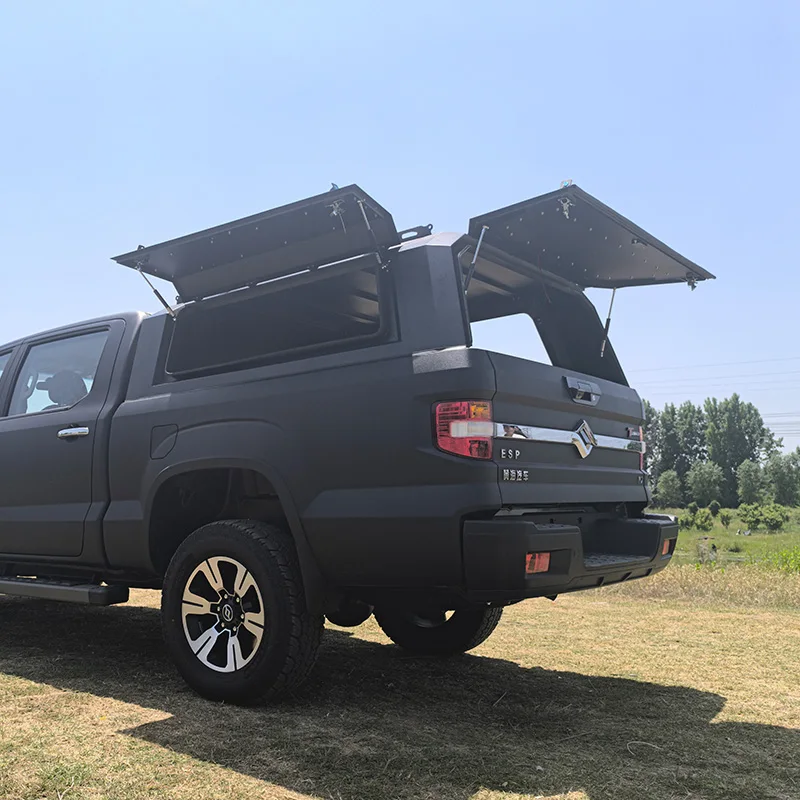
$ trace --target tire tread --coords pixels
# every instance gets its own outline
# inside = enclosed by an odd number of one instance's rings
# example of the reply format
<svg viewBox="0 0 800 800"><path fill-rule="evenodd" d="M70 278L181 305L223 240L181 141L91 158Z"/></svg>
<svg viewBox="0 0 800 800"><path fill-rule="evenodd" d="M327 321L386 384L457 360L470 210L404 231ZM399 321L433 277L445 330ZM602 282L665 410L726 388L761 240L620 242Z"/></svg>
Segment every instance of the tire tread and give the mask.
<svg viewBox="0 0 800 800"><path fill-rule="evenodd" d="M260 691L248 693L247 697L235 698L240 702L265 702L294 691L307 679L315 664L323 630L323 617L310 614L306 606L304 589L298 560L290 534L275 526L255 520L233 519L211 523L198 529L191 536L202 536L205 531L213 526L214 535L236 541L247 540L271 560L281 576L282 590L287 602L290 629L288 647L285 658L274 680ZM180 566L178 558L173 558L164 579L165 589L173 581ZM169 636L171 632L165 629L165 635Z"/></svg>

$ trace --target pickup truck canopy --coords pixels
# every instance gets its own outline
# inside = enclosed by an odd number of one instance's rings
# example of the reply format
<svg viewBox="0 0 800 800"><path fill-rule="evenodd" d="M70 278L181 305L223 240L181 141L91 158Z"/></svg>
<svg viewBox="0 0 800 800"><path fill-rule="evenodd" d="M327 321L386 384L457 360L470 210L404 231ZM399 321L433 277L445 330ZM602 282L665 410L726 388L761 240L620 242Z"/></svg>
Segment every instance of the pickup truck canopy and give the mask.
<svg viewBox="0 0 800 800"><path fill-rule="evenodd" d="M116 262L173 283L183 301L196 300L357 256L399 243L400 239L390 214L357 186L352 185L222 225L114 257Z"/></svg>
<svg viewBox="0 0 800 800"><path fill-rule="evenodd" d="M355 184L242 219L115 257L116 262L173 283L183 302L205 298L393 247L405 240L397 231L390 214ZM483 231L483 243L535 269L518 271L514 283L530 281L543 271L584 289L589 287L610 288L684 282L691 284L715 277L585 192L574 185L470 219L469 235L477 241ZM485 266L475 272L485 281L493 281ZM495 276L495 284L502 283L504 274Z"/></svg>
<svg viewBox="0 0 800 800"><path fill-rule="evenodd" d="M679 254L657 239L575 185L558 190L470 219L469 235L478 240L485 225L484 242L500 250L585 288L613 288L686 282L693 286L698 281L713 279L713 275Z"/></svg>

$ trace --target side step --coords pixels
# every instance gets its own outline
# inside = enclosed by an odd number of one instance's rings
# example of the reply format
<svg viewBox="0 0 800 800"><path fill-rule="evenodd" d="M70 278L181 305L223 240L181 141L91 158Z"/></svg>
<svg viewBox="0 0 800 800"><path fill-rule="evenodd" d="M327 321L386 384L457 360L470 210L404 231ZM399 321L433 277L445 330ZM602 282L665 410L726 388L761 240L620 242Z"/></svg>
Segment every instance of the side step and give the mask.
<svg viewBox="0 0 800 800"><path fill-rule="evenodd" d="M105 606L126 602L129 598L129 587L116 585L112 586L61 580L18 577L0 578L0 594L12 595L99 606Z"/></svg>

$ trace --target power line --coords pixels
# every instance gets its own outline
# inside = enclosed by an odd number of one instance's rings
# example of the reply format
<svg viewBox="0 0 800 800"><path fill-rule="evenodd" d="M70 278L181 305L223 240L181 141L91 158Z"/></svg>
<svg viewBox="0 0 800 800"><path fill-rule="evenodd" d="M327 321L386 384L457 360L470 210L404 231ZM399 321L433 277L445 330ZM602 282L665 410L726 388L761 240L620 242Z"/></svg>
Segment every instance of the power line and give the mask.
<svg viewBox="0 0 800 800"><path fill-rule="evenodd" d="M647 372L658 372L672 370L708 368L726 366L735 366L753 364L774 363L800 360L800 356L795 357L791 357L768 359L761 359L750 361L724 362L720 362L712 364L688 365L673 366L667 367L658 367L639 369L631 369L625 371L640 374Z"/></svg>
<svg viewBox="0 0 800 800"><path fill-rule="evenodd" d="M729 389L732 393L743 394L745 390L749 392L758 391L769 391L777 393L781 389L800 389L800 378L790 382L777 380L773 381L763 381L758 384L739 386L726 382L721 383L709 382L701 384L685 386L677 385L659 385L651 389L634 384L633 388L638 389L640 395L646 396L656 394L669 394L688 393L696 395L710 389Z"/></svg>
<svg viewBox="0 0 800 800"><path fill-rule="evenodd" d="M718 381L719 380L745 380L753 378L757 378L792 375L800 375L800 370L795 371L789 371L758 373L742 373L734 375L724 375L702 376L661 380L657 381L649 381L637 382L637 385L643 386L661 384L675 384L700 382L708 380Z"/></svg>

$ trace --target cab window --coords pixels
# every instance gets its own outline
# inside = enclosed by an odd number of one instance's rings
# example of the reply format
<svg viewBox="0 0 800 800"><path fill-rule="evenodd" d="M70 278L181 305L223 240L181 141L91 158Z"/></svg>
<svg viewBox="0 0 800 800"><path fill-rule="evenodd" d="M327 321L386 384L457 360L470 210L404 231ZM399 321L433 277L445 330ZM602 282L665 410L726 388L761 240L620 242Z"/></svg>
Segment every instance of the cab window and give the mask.
<svg viewBox="0 0 800 800"><path fill-rule="evenodd" d="M105 330L33 345L28 352L15 384L8 413L12 415L26 414L57 410L72 407L91 392L95 376L109 332Z"/></svg>

